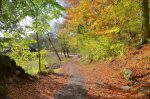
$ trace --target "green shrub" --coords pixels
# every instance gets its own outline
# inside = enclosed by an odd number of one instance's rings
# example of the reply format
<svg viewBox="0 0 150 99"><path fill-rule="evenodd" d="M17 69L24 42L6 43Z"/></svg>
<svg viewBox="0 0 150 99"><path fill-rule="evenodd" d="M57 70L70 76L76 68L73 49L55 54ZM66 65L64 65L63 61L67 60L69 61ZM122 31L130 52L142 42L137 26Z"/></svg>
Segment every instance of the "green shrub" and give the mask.
<svg viewBox="0 0 150 99"><path fill-rule="evenodd" d="M90 38L82 39L81 43L79 49L80 47L80 54L81 54L83 59L86 60L91 61L89 60L96 61L102 59L110 59L115 56L119 55L123 55L125 51L125 45L121 42L117 41L113 41L106 37L102 36L98 37L96 39Z"/></svg>

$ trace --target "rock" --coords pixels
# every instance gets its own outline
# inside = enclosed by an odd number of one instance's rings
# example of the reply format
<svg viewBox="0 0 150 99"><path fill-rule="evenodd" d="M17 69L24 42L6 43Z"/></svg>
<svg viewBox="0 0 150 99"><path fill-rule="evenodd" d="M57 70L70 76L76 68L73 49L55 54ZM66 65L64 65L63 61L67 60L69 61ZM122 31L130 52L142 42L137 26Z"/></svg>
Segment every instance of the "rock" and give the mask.
<svg viewBox="0 0 150 99"><path fill-rule="evenodd" d="M26 74L24 69L21 67L16 65L16 62L13 60L8 56L0 54L0 78L2 79L0 79L2 82L6 82L6 80L7 80L11 77L13 77L13 75L17 76L21 78L29 79L31 77L32 79L32 76L28 74Z"/></svg>
<svg viewBox="0 0 150 99"><path fill-rule="evenodd" d="M100 81L97 81L96 85L99 87L104 87L105 85L105 83L99 80Z"/></svg>
<svg viewBox="0 0 150 99"><path fill-rule="evenodd" d="M3 79L0 80L4 80L4 76L6 78L7 78L11 76L14 70L13 71L13 67L16 67L13 65L15 65L12 59L9 57L5 55L1 55L0 53L0 78L3 78Z"/></svg>
<svg viewBox="0 0 150 99"><path fill-rule="evenodd" d="M146 94L150 93L150 84L146 86L142 86L138 88L138 91Z"/></svg>
<svg viewBox="0 0 150 99"><path fill-rule="evenodd" d="M55 63L52 65L53 69L55 69L60 68L60 64Z"/></svg>
<svg viewBox="0 0 150 99"><path fill-rule="evenodd" d="M59 64L55 63L51 66L47 67L48 70L51 70L60 68L62 66Z"/></svg>
<svg viewBox="0 0 150 99"><path fill-rule="evenodd" d="M127 85L119 87L124 90L129 90L131 87Z"/></svg>

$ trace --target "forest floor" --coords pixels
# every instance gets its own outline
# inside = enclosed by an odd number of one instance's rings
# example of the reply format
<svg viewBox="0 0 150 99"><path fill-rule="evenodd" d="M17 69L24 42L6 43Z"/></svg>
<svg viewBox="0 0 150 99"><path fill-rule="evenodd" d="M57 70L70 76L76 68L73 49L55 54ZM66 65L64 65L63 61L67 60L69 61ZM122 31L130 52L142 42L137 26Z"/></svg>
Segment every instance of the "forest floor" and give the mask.
<svg viewBox="0 0 150 99"><path fill-rule="evenodd" d="M83 77L85 77L86 81L86 85L88 89L88 97L87 99L131 99L150 99L150 44L143 46L141 49L129 48L126 55L122 57L117 57L115 58L111 61L101 61L93 63L87 65L83 64L80 63L82 62L78 62L78 70ZM124 70L126 69L130 69L132 72L130 81L127 81L124 77Z"/></svg>
<svg viewBox="0 0 150 99"><path fill-rule="evenodd" d="M118 57L114 58L112 61L103 61L95 62L85 65L87 64L82 64L80 60L77 58L70 59L70 61L65 63L61 68L61 73L57 74L49 74L41 76L40 77L40 78L34 81L23 80L17 81L14 83L8 84L8 92L9 96L13 99L150 99L150 44L146 45L140 49L129 48L127 54L123 57ZM132 71L131 80L129 81L125 80L124 75L124 71L125 69L129 69Z"/></svg>
<svg viewBox="0 0 150 99"><path fill-rule="evenodd" d="M17 79L17 81L10 84L8 84L8 96L12 98L13 99L54 99L53 95L59 91L57 90L59 90L63 87L67 85L68 81L68 76L64 74L62 77L62 75L54 74L47 74L45 75L39 75L41 76L37 79L33 81L21 79L18 81ZM64 67L63 69L65 69Z"/></svg>

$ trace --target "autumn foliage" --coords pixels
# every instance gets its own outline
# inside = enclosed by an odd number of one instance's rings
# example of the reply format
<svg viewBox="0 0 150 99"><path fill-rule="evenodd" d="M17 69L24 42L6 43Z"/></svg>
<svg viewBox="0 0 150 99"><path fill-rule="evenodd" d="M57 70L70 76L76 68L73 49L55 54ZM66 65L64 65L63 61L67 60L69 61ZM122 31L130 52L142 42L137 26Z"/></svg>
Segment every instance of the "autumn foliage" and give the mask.
<svg viewBox="0 0 150 99"><path fill-rule="evenodd" d="M67 11L68 15L66 18L68 19L67 22L68 25L77 26L82 25L86 26L89 31L95 34L100 35L110 33L117 33L124 30L122 30L127 24L129 25L135 23L133 24L137 24L134 22L137 21L140 17L138 14L140 10L139 10L137 1L126 0L122 1L118 0L119 1L113 0L80 0L80 2L77 6L69 8ZM74 0L73 5L76 0ZM136 16L133 16L134 15Z"/></svg>
<svg viewBox="0 0 150 99"><path fill-rule="evenodd" d="M113 0L65 0L67 4L70 4L70 7L66 8L66 12L67 14L65 23L60 27L59 32L60 35L66 35L70 48L72 47L75 49L77 49L81 56L87 60L94 60L105 59L105 58L109 59L115 56L124 54L125 47L131 45L136 47L139 43L140 45L141 34L141 30L140 11L139 2L135 0L117 0L119 1ZM72 38L73 39L68 39L68 38Z"/></svg>

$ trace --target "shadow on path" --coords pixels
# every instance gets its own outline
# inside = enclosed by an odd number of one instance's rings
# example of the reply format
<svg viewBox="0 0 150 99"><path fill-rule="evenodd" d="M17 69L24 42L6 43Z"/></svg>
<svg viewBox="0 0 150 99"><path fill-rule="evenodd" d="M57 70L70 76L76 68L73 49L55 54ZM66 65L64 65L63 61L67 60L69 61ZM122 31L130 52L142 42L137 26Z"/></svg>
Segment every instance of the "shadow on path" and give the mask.
<svg viewBox="0 0 150 99"><path fill-rule="evenodd" d="M87 90L84 82L84 78L80 75L77 73L76 66L73 62L69 62L68 64L69 68L69 73L70 77L69 81L69 85L64 87L64 88L57 93L56 93L54 97L56 98L54 99L86 99L87 94Z"/></svg>

